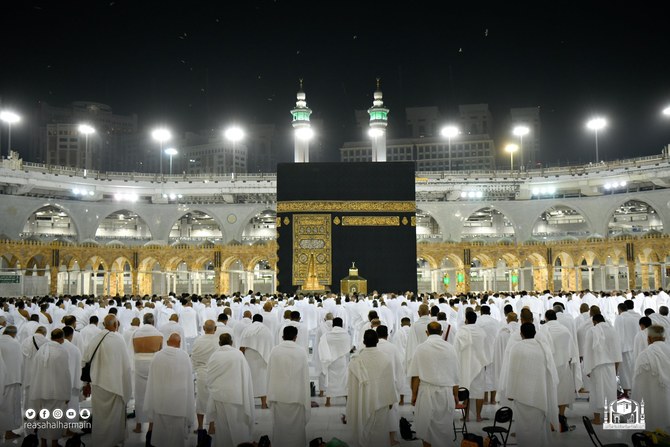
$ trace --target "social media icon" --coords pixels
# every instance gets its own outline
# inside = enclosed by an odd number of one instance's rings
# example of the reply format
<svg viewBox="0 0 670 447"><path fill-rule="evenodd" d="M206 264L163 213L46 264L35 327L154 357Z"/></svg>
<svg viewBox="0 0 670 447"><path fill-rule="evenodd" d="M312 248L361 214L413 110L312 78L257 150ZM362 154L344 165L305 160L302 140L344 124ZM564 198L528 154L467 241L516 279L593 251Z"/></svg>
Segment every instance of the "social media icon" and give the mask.
<svg viewBox="0 0 670 447"><path fill-rule="evenodd" d="M36 416L36 411L33 409L28 409L25 411L25 415L27 419L34 419Z"/></svg>
<svg viewBox="0 0 670 447"><path fill-rule="evenodd" d="M88 419L90 416L90 412L88 409L84 408L85 409L80 410L80 415L82 419Z"/></svg>
<svg viewBox="0 0 670 447"><path fill-rule="evenodd" d="M60 409L55 409L52 414L54 418L58 420L62 418L63 416L63 411Z"/></svg>
<svg viewBox="0 0 670 447"><path fill-rule="evenodd" d="M40 418L43 419L48 419L50 415L50 411L47 409L41 409L39 413Z"/></svg>
<svg viewBox="0 0 670 447"><path fill-rule="evenodd" d="M77 414L76 410L72 409L68 409L65 414L68 419L74 419L77 415Z"/></svg>

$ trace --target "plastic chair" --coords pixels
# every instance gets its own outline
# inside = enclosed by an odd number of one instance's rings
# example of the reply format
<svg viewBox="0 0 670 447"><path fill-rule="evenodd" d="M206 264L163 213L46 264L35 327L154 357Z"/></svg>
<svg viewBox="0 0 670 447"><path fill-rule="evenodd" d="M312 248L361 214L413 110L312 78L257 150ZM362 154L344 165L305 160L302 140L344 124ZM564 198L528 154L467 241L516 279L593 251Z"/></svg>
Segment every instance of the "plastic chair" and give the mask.
<svg viewBox="0 0 670 447"><path fill-rule="evenodd" d="M496 438L505 447L507 446L507 442L510 432L511 425L513 417L513 410L509 407L505 406L497 410L495 414L493 426L489 426L483 427L483 431L487 433L489 439ZM507 428L497 424L508 424ZM502 439L498 439L498 433Z"/></svg>
<svg viewBox="0 0 670 447"><path fill-rule="evenodd" d="M595 432L592 424L590 420L587 416L583 416L582 418L585 427L593 444L597 447L630 447L624 443L618 443L602 444L598 438Z"/></svg>
<svg viewBox="0 0 670 447"><path fill-rule="evenodd" d="M458 391L458 401L456 402L455 409L460 410L463 418L463 422L461 426L457 428L455 419L453 422L454 436L454 442L457 438L457 433L465 434L468 433L466 420L469 410L469 390L464 387L460 387Z"/></svg>
<svg viewBox="0 0 670 447"><path fill-rule="evenodd" d="M631 439L634 447L649 447L653 445L653 442L651 438L644 433L642 432L635 432L637 433L633 433Z"/></svg>

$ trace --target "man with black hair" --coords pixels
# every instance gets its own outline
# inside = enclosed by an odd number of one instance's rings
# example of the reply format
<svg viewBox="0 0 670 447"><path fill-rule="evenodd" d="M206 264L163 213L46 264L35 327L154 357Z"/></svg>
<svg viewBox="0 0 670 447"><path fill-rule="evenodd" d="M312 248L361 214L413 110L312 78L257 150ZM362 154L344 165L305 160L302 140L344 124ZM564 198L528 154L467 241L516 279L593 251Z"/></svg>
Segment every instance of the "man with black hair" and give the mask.
<svg viewBox="0 0 670 447"><path fill-rule="evenodd" d="M536 330L533 323L523 323L520 328L522 340L511 347L509 354L509 362L505 363L508 370L505 375L506 379L505 389L507 397L515 403L514 417L516 428L517 442L519 446L549 446L549 424L558 425L558 408L556 394L556 388L558 384L558 378L550 347L546 344L535 339Z"/></svg>
<svg viewBox="0 0 670 447"><path fill-rule="evenodd" d="M389 412L393 404L398 401L394 380L392 363L386 354L378 349L379 336L375 330L369 329L363 335L363 341L365 348L361 350L359 354L353 357L348 367L348 394L346 416L346 420L351 424L356 445L361 447L389 445L389 438L390 428L388 424Z"/></svg>
<svg viewBox="0 0 670 447"><path fill-rule="evenodd" d="M489 404L494 405L496 402L496 392L494 374L493 356L494 342L499 330L503 326L500 322L491 316L490 306L486 304L481 306L481 315L477 318L476 325L483 329L486 334L486 340L485 345L488 352L490 363L485 366L485 401L487 396L486 395L490 393L490 397Z"/></svg>
<svg viewBox="0 0 670 447"><path fill-rule="evenodd" d="M254 397L260 397L263 410L268 408L266 398L267 394L268 366L271 352L273 348L274 344L272 335L269 329L263 323L263 318L259 313L253 316L252 323L243 329L238 343L240 348L248 362L252 375L252 380L254 391Z"/></svg>
<svg viewBox="0 0 670 447"><path fill-rule="evenodd" d="M319 352L319 358L322 369L326 376L325 386L326 406L331 406L331 398L343 396L347 396L347 370L349 362L349 356L352 346L351 338L347 331L342 327L344 323L340 317L332 319L332 329L324 334L321 338L317 348Z"/></svg>
<svg viewBox="0 0 670 447"><path fill-rule="evenodd" d="M485 366L491 363L492 352L486 344L486 332L480 327L476 325L477 319L477 314L473 311L467 311L465 314L465 325L461 326L457 332L454 347L459 358L460 372L459 370L460 385L470 390L470 399L474 399L476 404L476 411L477 423L483 420L481 413L484 401L484 397L486 385L485 372Z"/></svg>
<svg viewBox="0 0 670 447"><path fill-rule="evenodd" d="M629 394L632 387L632 376L635 360L633 356L633 344L636 333L639 331L639 320L640 316L636 313L628 310L626 306L621 303L617 306L618 314L614 322L614 329L618 336L622 352L622 362L618 370L620 383L625 393Z"/></svg>
<svg viewBox="0 0 670 447"><path fill-rule="evenodd" d="M644 316L639 319L639 330L636 334L633 343L633 357L636 361L640 353L648 346L647 333L647 328L652 325L652 320L648 317Z"/></svg>
<svg viewBox="0 0 670 447"><path fill-rule="evenodd" d="M388 341L388 327L384 325L379 325L375 329L379 337L379 341L377 346L379 350L385 353L392 362L393 368L394 382L398 398L401 392L403 381L406 376L401 354L399 348ZM396 401L389 413L389 419L390 441L391 445L397 444L396 433L400 421Z"/></svg>
<svg viewBox="0 0 670 447"><path fill-rule="evenodd" d="M307 446L306 426L311 414L311 408L309 370L307 354L303 348L297 344L298 329L294 326L288 325L283 329L282 340L271 352L268 364L268 374L267 392L272 414L273 426L272 443L277 446Z"/></svg>
<svg viewBox="0 0 670 447"><path fill-rule="evenodd" d="M79 410L79 399L82 385L81 378L82 354L76 346L72 342L74 331L73 327L66 326L62 328L64 336L64 341L62 346L68 354L69 363L71 375L71 396L67 408L75 410L78 414Z"/></svg>
<svg viewBox="0 0 670 447"><path fill-rule="evenodd" d="M79 331L82 338L83 348L85 352L91 339L101 332L101 329L98 327L99 319L97 316L93 315L89 318L89 324L83 328Z"/></svg>
<svg viewBox="0 0 670 447"><path fill-rule="evenodd" d="M605 405L605 401L612 402L617 399L617 370L622 360L622 351L618 335L605 319L599 312L592 317L594 326L586 333L583 361L583 373L590 377L589 393L590 391L589 401L590 407L594 413L593 424L602 424L600 412Z"/></svg>

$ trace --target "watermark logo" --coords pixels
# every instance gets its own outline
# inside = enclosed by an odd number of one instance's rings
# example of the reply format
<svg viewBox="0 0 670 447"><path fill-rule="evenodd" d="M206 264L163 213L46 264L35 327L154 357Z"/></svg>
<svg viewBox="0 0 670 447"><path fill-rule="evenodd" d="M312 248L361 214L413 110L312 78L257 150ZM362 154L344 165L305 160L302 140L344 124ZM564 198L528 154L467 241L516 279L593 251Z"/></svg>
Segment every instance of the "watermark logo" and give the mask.
<svg viewBox="0 0 670 447"><path fill-rule="evenodd" d="M80 417L83 419L88 419L91 415L90 411L87 409L85 408L80 410Z"/></svg>
<svg viewBox="0 0 670 447"><path fill-rule="evenodd" d="M40 419L46 420L47 419L48 419L50 415L50 411L47 409L41 409L39 413Z"/></svg>
<svg viewBox="0 0 670 447"><path fill-rule="evenodd" d="M59 420L63 417L63 411L60 409L54 409L52 413L54 419Z"/></svg>
<svg viewBox="0 0 670 447"><path fill-rule="evenodd" d="M30 420L34 419L36 416L37 415L35 410L33 409L27 409L25 412L25 417Z"/></svg>
<svg viewBox="0 0 670 447"><path fill-rule="evenodd" d="M74 419L77 415L77 411L73 409L68 409L65 414L68 419Z"/></svg>
<svg viewBox="0 0 670 447"><path fill-rule="evenodd" d="M603 429L607 430L624 429L645 430L645 423L644 400L639 403L634 400L626 398L622 398L608 404L606 399L604 409L604 414Z"/></svg>

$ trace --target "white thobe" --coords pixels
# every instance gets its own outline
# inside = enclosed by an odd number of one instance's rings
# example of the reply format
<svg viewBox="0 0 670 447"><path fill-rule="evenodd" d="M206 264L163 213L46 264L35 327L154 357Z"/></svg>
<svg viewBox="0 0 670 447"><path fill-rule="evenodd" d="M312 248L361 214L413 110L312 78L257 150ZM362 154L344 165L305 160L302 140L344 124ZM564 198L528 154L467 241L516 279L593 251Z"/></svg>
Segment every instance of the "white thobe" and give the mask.
<svg viewBox="0 0 670 447"><path fill-rule="evenodd" d="M620 347L619 338L614 329L605 321L594 326L586 333L583 361L583 374L590 374L589 397L590 408L595 412L600 412L605 404L605 398L609 402L615 401L617 397L617 388L615 364L622 362L622 352Z"/></svg>
<svg viewBox="0 0 670 447"><path fill-rule="evenodd" d="M331 397L346 396L347 390L347 373L349 353L351 349L351 338L346 330L336 326L329 332L322 336L318 348L320 361L322 368L326 375L325 386L325 392L326 396Z"/></svg>
<svg viewBox="0 0 670 447"><path fill-rule="evenodd" d="M634 340L635 336L639 330L639 315L630 311L626 311L617 316L614 323L614 328L619 338L620 344L622 351L622 361L619 367L619 378L623 389L630 390L632 386L632 377L635 360L633 354Z"/></svg>
<svg viewBox="0 0 670 447"><path fill-rule="evenodd" d="M244 442L250 442L252 438L252 429L254 422L254 405L253 388L249 366L244 356L239 350L229 346L223 346L213 353L209 359L206 370L207 390L211 399L208 414L214 419L217 430L214 440L217 447L235 446Z"/></svg>
<svg viewBox="0 0 670 447"><path fill-rule="evenodd" d="M307 445L306 427L311 411L308 358L304 348L292 341L282 341L271 352L268 364L268 389L267 398L272 411L273 427L272 445L280 446L303 446Z"/></svg>
<svg viewBox="0 0 670 447"><path fill-rule="evenodd" d="M670 344L660 341L655 341L639 354L634 369L634 376L632 394L631 398L639 402L644 401L645 408L646 430L666 429L668 425L668 416L670 412Z"/></svg>
<svg viewBox="0 0 670 447"><path fill-rule="evenodd" d="M17 429L21 426L22 421L21 404L22 367L23 359L21 348L21 344L11 336L2 334L0 337L0 357L5 365L2 388L2 396L0 396L0 435L5 431Z"/></svg>
<svg viewBox="0 0 670 447"><path fill-rule="evenodd" d="M193 372L188 354L181 349L169 346L155 354L150 368L144 402L144 410L154 424L151 443L157 446L180 447L185 446L185 439L188 434L188 428L192 423L195 410Z"/></svg>
<svg viewBox="0 0 670 447"><path fill-rule="evenodd" d="M453 387L459 385L459 361L454 347L445 341L438 335L430 335L425 342L419 345L409 366L408 375L412 377L418 377L420 381L415 408L414 429L418 437L434 446L446 445L452 439L450 435L453 425L455 406Z"/></svg>
<svg viewBox="0 0 670 447"><path fill-rule="evenodd" d="M577 381L575 366L579 363L577 347L568 328L557 321L547 321L542 327L541 332L544 332L547 338L550 342L551 351L558 374L557 395L557 400L559 405L571 405L575 400L575 390L581 388L581 373Z"/></svg>
<svg viewBox="0 0 670 447"><path fill-rule="evenodd" d="M156 353L141 353L135 352L133 357L134 383L133 387L135 403L135 419L136 423L140 423L151 422L149 418L144 411L144 401L147 383L150 367ZM133 335L133 340L141 338L154 337L163 337L163 350L165 347L165 336L153 326L149 324L145 324L135 331Z"/></svg>
<svg viewBox="0 0 670 447"><path fill-rule="evenodd" d="M204 334L196 339L193 345L191 360L196 377L196 414L205 414L207 409L208 395L206 386L207 382L207 365L212 354L219 349L218 338L215 334Z"/></svg>
<svg viewBox="0 0 670 447"><path fill-rule="evenodd" d="M68 340L65 340L61 346L67 351L71 375L71 397L66 408L79 412L79 400L81 387L82 383L80 378L81 376L81 369L82 363L81 361L82 355L78 348Z"/></svg>
<svg viewBox="0 0 670 447"><path fill-rule="evenodd" d="M502 323L497 320L490 315L481 315L477 320L475 324L483 329L486 334L486 340L485 345L488 352L488 358L490 359L490 363L485 366L485 391L492 391L496 389L494 385L496 380L495 377L495 369L493 351L494 353L494 342L499 330L502 326Z"/></svg>
<svg viewBox="0 0 670 447"><path fill-rule="evenodd" d="M366 347L356 356L351 359L348 371L348 397L346 410L347 420L354 434L355 446L363 447L374 446L390 446L389 433L391 429L388 425L388 418L389 408L398 400L393 380L393 370L392 363L386 354L375 347L370 349Z"/></svg>
<svg viewBox="0 0 670 447"><path fill-rule="evenodd" d="M25 394L24 407L29 408L34 408L34 405L30 402L29 393L30 384L32 381L32 376L35 370L34 366L34 359L40 347L48 342L47 338L41 334L34 334L21 343L21 348L23 356L23 365L22 369L24 394Z"/></svg>
<svg viewBox="0 0 670 447"><path fill-rule="evenodd" d="M485 386L484 367L491 363L491 355L490 351L486 345L486 334L482 328L472 324L465 324L458 330L454 344L459 360L459 364L460 368L459 375L461 386L469 389L471 399L484 399Z"/></svg>
<svg viewBox="0 0 670 447"><path fill-rule="evenodd" d="M512 321L500 328L494 342L493 357L494 385L494 389L499 390L501 389L499 382L500 380L500 375L502 368L504 356L509 339L511 334L519 332L520 325L517 321Z"/></svg>
<svg viewBox="0 0 670 447"><path fill-rule="evenodd" d="M430 316L424 315L416 320L412 325L409 330L405 352L405 363L408 365L415 352L417 346L427 339L426 329L428 324L432 321Z"/></svg>
<svg viewBox="0 0 670 447"><path fill-rule="evenodd" d="M556 387L558 383L557 372L549 346L534 339L525 339L513 345L510 350L505 385L506 395L515 402L517 443L520 447L533 446L548 446L549 422L558 428L558 405L556 395Z"/></svg>
<svg viewBox="0 0 670 447"><path fill-rule="evenodd" d="M245 348L244 354L249 364L251 370L254 389L254 397L259 397L267 395L268 367L270 353L273 347L273 338L268 328L260 322L254 322L244 329L239 340L239 346Z"/></svg>

